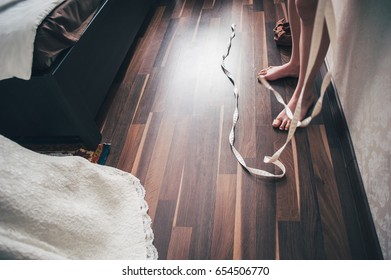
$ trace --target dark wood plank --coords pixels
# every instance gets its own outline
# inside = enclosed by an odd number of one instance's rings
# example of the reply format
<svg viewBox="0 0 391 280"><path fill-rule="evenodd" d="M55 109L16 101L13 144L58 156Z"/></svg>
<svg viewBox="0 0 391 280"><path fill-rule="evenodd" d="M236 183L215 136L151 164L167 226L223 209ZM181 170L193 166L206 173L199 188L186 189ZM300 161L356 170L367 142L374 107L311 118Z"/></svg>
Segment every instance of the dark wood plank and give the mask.
<svg viewBox="0 0 391 280"><path fill-rule="evenodd" d="M152 23L152 27L153 28L149 29L155 31L147 35L152 38L146 41L150 42L146 46L148 55L144 57L144 59L139 69L139 73L143 74L147 74L151 73L152 69L155 64L156 58L160 49L162 43L167 29L170 21L168 19L164 19L157 17L155 22ZM153 24L156 24L156 27L153 27ZM158 15L162 17L162 14Z"/></svg>
<svg viewBox="0 0 391 280"><path fill-rule="evenodd" d="M242 259L275 259L276 253L275 212L269 210L275 208L275 194L274 187L272 182L266 182L256 178L247 173L244 172L242 179L242 201L241 203L242 207L241 211L242 229L241 235L242 249L241 255ZM247 160L250 164L252 163L248 160Z"/></svg>
<svg viewBox="0 0 391 280"><path fill-rule="evenodd" d="M151 73L148 77L148 81L146 85L145 84L145 89L144 94L140 97L139 104L136 112L134 112L133 124L143 124L145 125L151 112L152 112L152 107L155 101L156 92L159 87L161 82L162 72L157 69L153 69Z"/></svg>
<svg viewBox="0 0 391 280"><path fill-rule="evenodd" d="M275 206L276 197L274 180L258 178L244 172L242 176L242 221L247 220L242 226L242 238L243 250L242 255L243 259L275 259L276 255L276 234L275 229L276 217ZM262 126L258 125L256 128L257 132L257 152L253 155L257 158L246 159L247 164L250 166L263 169L270 172L274 172L274 165L265 165L262 157L273 154L273 147L272 142L273 135L271 126Z"/></svg>
<svg viewBox="0 0 391 280"><path fill-rule="evenodd" d="M191 122L189 118L185 118L183 119L175 121L175 129L173 134L173 138L171 142L168 156L166 165L167 167L164 172L164 176L162 182L160 197L159 199L166 199L177 200L179 192L180 187L183 179L183 171L188 150L192 148L189 145L189 138L191 126Z"/></svg>
<svg viewBox="0 0 391 280"><path fill-rule="evenodd" d="M120 155L116 166L120 169L131 173L137 155L138 147L140 146L145 126L146 125L132 125L129 129Z"/></svg>
<svg viewBox="0 0 391 280"><path fill-rule="evenodd" d="M167 28L164 34L164 36L154 62L154 67L164 67L167 60L167 56L176 40L174 39L177 39L176 34L179 22L179 19L174 16L169 20Z"/></svg>
<svg viewBox="0 0 391 280"><path fill-rule="evenodd" d="M268 67L268 51L266 41L265 18L264 12L255 12L253 17L254 35L254 78L261 69ZM272 124L272 117L271 104L273 97L269 91L256 80L255 92L256 120L257 124L268 125Z"/></svg>
<svg viewBox="0 0 391 280"><path fill-rule="evenodd" d="M141 75L137 75L130 89L125 86L118 89L118 92L126 92L129 94L119 94L119 96L123 96L127 98L122 98L116 102L117 108L113 107L110 111L111 117L108 119L112 121L106 121L103 126L104 135L103 140L105 142L112 143L111 156L107 164L116 166L120 154L124 144L124 139L126 139L126 135L134 117L134 113L137 108L139 99L143 95L146 83L148 80L148 76Z"/></svg>
<svg viewBox="0 0 391 280"><path fill-rule="evenodd" d="M182 17L191 17L193 12L193 8L195 4L198 1L192 0L187 0L185 3L182 14Z"/></svg>
<svg viewBox="0 0 391 280"><path fill-rule="evenodd" d="M308 151L309 144L306 130L298 130L296 133L296 142L298 157L299 180L300 184L300 207L301 227L301 231L293 234L302 234L305 241L304 247L301 248L302 252L298 254L301 255L306 259L324 259L326 258L321 220L318 205L318 200L315 187L313 175L313 163L309 154Z"/></svg>
<svg viewBox="0 0 391 280"><path fill-rule="evenodd" d="M242 14L243 18L243 24L241 36L237 39L241 41L240 51L240 63L239 74L237 78L238 87L241 94L239 105L240 117L238 121L237 137L237 144L241 151L242 157L252 157L256 151L256 126L255 87L256 82L253 64L254 63L253 34L253 26L252 7L249 5L244 5Z"/></svg>
<svg viewBox="0 0 391 280"><path fill-rule="evenodd" d="M355 205L351 188L347 187L351 184L349 180L343 158L341 154L337 148L332 148L331 151L332 158L336 181L337 183L339 195L341 201L341 205L347 233L350 250L351 255L352 259L361 259L365 258L366 254L365 249L362 245L365 239L361 231L360 226L357 210Z"/></svg>
<svg viewBox="0 0 391 280"><path fill-rule="evenodd" d="M172 236L174 215L175 214L176 200L160 200L157 206L156 216L153 221L153 229L155 233L158 229L159 235L155 234L154 239L154 244L157 250L159 255L159 259L168 259L170 240Z"/></svg>
<svg viewBox="0 0 391 280"><path fill-rule="evenodd" d="M138 155L132 169L132 174L139 178L139 179L144 186L146 190L146 199L150 207L152 206L156 206L158 197L157 186L151 185L146 184L147 179L150 165L153 160L153 154L154 148L159 131L159 129L162 119L162 114L156 113L150 115L150 119L148 125L148 129L144 130L145 138L143 146L139 148ZM154 207L153 212L150 211L151 218L153 218L155 209Z"/></svg>
<svg viewBox="0 0 391 280"><path fill-rule="evenodd" d="M256 11L263 11L264 9L264 1L262 0L254 0L253 3L255 12Z"/></svg>
<svg viewBox="0 0 391 280"><path fill-rule="evenodd" d="M232 97L232 104L222 108L222 112L223 116L221 117L220 130L220 163L219 174L236 174L237 170L237 163L236 159L233 154L229 142L229 136L232 126L232 118L234 110L233 105L234 101Z"/></svg>
<svg viewBox="0 0 391 280"><path fill-rule="evenodd" d="M211 253L211 259L226 259L228 260L233 259L234 233L235 227L235 214L236 208L231 206L236 205L236 186L237 180L236 175L219 175L217 180L216 197L216 201L214 217Z"/></svg>
<svg viewBox="0 0 391 280"><path fill-rule="evenodd" d="M300 188L299 183L298 156L296 148L296 142L294 138L286 147L279 160L286 166L286 177L276 182L276 217L277 221L300 221L300 209L299 192ZM286 133L277 133L278 138L274 145L274 150L276 151L282 147L286 141L287 135ZM275 173L282 173L277 167Z"/></svg>
<svg viewBox="0 0 391 280"><path fill-rule="evenodd" d="M169 148L172 142L175 126L173 120L171 116L163 115L158 128L155 142L153 145L153 150L151 154L151 160L148 165L147 173L144 181L144 185L148 192L147 192L146 196L149 202L149 214L153 220L153 218L158 204L165 171L166 168L171 168L167 164L170 150Z"/></svg>
<svg viewBox="0 0 391 280"><path fill-rule="evenodd" d="M347 166L347 170L351 184L351 186L354 186L354 198L359 218L358 222L360 223L361 232L364 237L364 241L361 245L364 249L366 254L359 258L365 259L376 260L383 259L383 255L380 246L376 231L371 216L371 211L369 207L367 199L362 180L357 171L359 170L358 163L355 159Z"/></svg>
<svg viewBox="0 0 391 280"><path fill-rule="evenodd" d="M243 200L242 199L242 184L243 180L242 179L244 171L240 166L238 163L237 169L238 167L237 175L236 192L235 217L234 238L233 259L235 260L239 260L243 259L243 242L248 243L242 239L242 231L243 227L242 226L247 220L242 221L242 208L243 210L242 204Z"/></svg>
<svg viewBox="0 0 391 280"><path fill-rule="evenodd" d="M257 221L257 211L256 206L258 202L257 199L257 188L260 188L256 183L256 179L243 170L241 170L242 174L241 179L242 179L241 186L242 184L241 193L241 204L240 215L242 223L241 226L241 235L240 233L241 241L241 250L240 255L242 259L257 259L257 232L263 229L258 228Z"/></svg>
<svg viewBox="0 0 391 280"><path fill-rule="evenodd" d="M212 236L214 208L218 165L217 154L218 156L219 136L218 126L220 113L218 108L209 108L208 112L205 111L203 115L198 115L194 116L191 124L192 130L190 137L188 155L185 161L185 165L183 181L183 185L180 196L180 201L177 222L177 226L192 227L192 239L189 258L194 259L206 259L210 258L210 252Z"/></svg>
<svg viewBox="0 0 391 280"><path fill-rule="evenodd" d="M322 228L326 254L328 259L351 259L349 244L347 238L344 219L342 213L340 200L332 165L331 156L323 126L311 126L307 128L314 171L315 184L317 192L320 214L322 222Z"/></svg>
<svg viewBox="0 0 391 280"><path fill-rule="evenodd" d="M308 259L308 257L303 249L306 245L306 241L304 235L299 234L302 230L302 226L300 222L292 222L282 221L278 223L278 234L279 256L280 260L301 260Z"/></svg>
<svg viewBox="0 0 391 280"><path fill-rule="evenodd" d="M256 244L257 252L257 259L276 259L276 181L272 179L258 178L257 176L256 181L256 188L257 192L256 197L256 214L257 212L256 220L257 240ZM276 138L274 129L269 125L256 125L256 135L257 143L255 157L255 166L256 166L272 173L274 172L274 165L270 164L264 164L263 162L264 156L271 155L274 153L274 149L273 144Z"/></svg>
<svg viewBox="0 0 391 280"><path fill-rule="evenodd" d="M191 228L181 227L173 227L172 232L169 249L167 256L168 261L169 260L176 260L189 259L189 253L191 240L192 230Z"/></svg>

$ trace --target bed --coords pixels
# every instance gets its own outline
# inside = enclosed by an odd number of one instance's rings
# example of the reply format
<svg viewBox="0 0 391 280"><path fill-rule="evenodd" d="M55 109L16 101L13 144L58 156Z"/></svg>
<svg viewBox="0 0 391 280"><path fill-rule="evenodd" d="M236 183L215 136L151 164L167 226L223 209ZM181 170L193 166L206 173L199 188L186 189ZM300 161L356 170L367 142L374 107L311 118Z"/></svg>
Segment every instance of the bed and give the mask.
<svg viewBox="0 0 391 280"><path fill-rule="evenodd" d="M80 29L81 37L75 40L73 45L60 52L54 52L51 57L41 60L34 59L30 77L11 77L0 80L0 133L18 142L65 138L80 139L87 148L93 149L100 143L101 137L100 130L96 123L95 119L118 70L153 6L154 0L99 0L98 4ZM33 56L35 57L39 46L35 43ZM63 4L68 1L59 1ZM18 0L22 2L31 0ZM0 12L4 7L0 6Z"/></svg>

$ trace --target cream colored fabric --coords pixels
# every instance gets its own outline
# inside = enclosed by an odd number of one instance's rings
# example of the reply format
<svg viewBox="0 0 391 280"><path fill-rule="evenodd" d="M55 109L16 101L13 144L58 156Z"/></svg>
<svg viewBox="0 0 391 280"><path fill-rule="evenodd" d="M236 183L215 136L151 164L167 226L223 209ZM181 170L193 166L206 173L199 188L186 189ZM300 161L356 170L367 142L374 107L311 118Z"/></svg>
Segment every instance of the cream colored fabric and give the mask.
<svg viewBox="0 0 391 280"><path fill-rule="evenodd" d="M42 155L26 149L0 135L0 259L144 259L157 259L157 252L152 243L153 237L150 218L147 213L148 207L144 199L145 191L137 178L130 174L111 167L94 164L81 157L58 157Z"/></svg>

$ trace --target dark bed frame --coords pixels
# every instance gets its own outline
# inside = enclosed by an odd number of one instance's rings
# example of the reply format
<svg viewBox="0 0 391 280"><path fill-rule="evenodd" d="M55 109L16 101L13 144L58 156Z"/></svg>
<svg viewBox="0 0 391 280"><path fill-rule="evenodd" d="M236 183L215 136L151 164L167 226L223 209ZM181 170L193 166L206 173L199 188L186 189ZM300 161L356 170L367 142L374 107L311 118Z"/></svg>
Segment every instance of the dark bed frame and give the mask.
<svg viewBox="0 0 391 280"><path fill-rule="evenodd" d="M0 134L20 143L32 139L79 138L87 148L94 149L101 140L101 135L95 119L115 76L129 49L153 5L155 1L151 0L105 0L80 39L71 49L56 59L54 63L47 72L41 75L33 75L31 79L27 81L15 78L0 81Z"/></svg>

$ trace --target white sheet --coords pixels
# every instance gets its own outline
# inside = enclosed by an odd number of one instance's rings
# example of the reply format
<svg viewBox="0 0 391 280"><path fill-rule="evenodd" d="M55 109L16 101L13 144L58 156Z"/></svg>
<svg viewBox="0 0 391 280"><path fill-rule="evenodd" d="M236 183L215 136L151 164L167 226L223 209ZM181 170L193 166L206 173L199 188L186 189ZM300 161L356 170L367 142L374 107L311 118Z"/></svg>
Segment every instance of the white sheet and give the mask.
<svg viewBox="0 0 391 280"><path fill-rule="evenodd" d="M31 78L34 42L37 28L44 18L57 6L65 0L24 0L20 1L16 0L1 0L0 13L0 80L15 77L27 80Z"/></svg>
<svg viewBox="0 0 391 280"><path fill-rule="evenodd" d="M0 259L124 259L157 259L157 252L152 243L153 235L150 218L147 213L148 207L144 199L145 191L137 178L130 174L111 167L94 164L81 157L58 157L42 155L26 149L0 135Z"/></svg>

